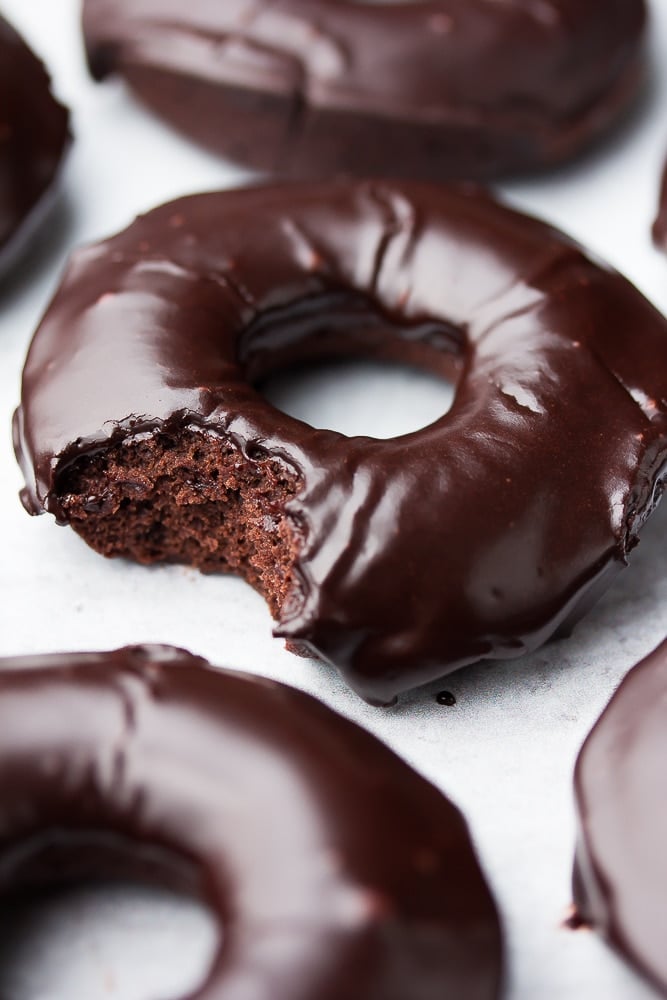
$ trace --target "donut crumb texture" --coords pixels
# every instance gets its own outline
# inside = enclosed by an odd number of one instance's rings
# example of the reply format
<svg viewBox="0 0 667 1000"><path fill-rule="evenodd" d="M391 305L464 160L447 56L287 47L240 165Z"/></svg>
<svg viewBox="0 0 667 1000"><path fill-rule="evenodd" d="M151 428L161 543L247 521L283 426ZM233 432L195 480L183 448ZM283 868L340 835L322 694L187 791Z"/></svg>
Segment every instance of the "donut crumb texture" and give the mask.
<svg viewBox="0 0 667 1000"><path fill-rule="evenodd" d="M249 458L228 439L197 429L183 429L172 435L161 431L140 439L127 439L93 455L81 457L59 476L58 491L64 515L76 532L96 551L107 557L125 557L146 565L161 562L186 564L207 573L221 572L239 574L265 598L275 619L288 603L300 600L300 590L293 568L300 546L300 532L284 512L285 504L300 490L300 476L279 460L271 457Z"/></svg>

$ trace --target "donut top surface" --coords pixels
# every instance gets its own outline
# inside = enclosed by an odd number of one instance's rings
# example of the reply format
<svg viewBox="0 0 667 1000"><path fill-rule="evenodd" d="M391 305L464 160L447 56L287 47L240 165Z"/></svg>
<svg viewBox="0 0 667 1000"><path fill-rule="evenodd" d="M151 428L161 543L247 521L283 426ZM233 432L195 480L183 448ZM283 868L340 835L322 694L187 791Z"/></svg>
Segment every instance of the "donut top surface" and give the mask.
<svg viewBox="0 0 667 1000"><path fill-rule="evenodd" d="M138 93L186 132L236 158L287 174L310 173L312 169L354 170L355 158L341 153L341 144L356 141L360 169L403 176L404 163L421 176L444 177L482 177L564 158L609 124L638 89L646 14L645 0L540 0L500 3L489 0L442 0L378 3L344 0L194 0L84 0L83 23L90 67L98 80L115 71L125 76ZM363 132L347 132L350 117L362 116L366 122L381 120L454 129L440 139L430 137L421 162L410 148L383 147L384 166L369 167ZM237 116L257 110L251 98L259 92L282 127L262 118L264 131L275 134L273 161L262 159L260 135L234 134ZM315 122L323 114L329 134L328 150ZM235 95L226 103L212 99L214 89Z"/></svg>
<svg viewBox="0 0 667 1000"><path fill-rule="evenodd" d="M665 947L665 928L667 924L667 769L667 641L663 643L627 675L584 744L577 763L575 784L579 821L574 883L576 905L582 918L597 927L619 951L667 993L667 953Z"/></svg>
<svg viewBox="0 0 667 1000"><path fill-rule="evenodd" d="M49 76L41 63L11 26L0 15L0 271L5 268L15 251L15 241L29 222L29 218L51 186L70 139L67 110L55 100L51 92Z"/></svg>
<svg viewBox="0 0 667 1000"><path fill-rule="evenodd" d="M497 996L501 947L497 912L477 863L462 816L446 798L373 737L302 692L261 679L208 668L205 661L173 648L148 646L103 653L63 654L0 660L0 891L76 875L149 877L165 884L182 883L184 870L223 928L224 940L196 1000L440 1000L492 1000Z"/></svg>
<svg viewBox="0 0 667 1000"><path fill-rule="evenodd" d="M24 504L34 514L46 509L63 520L58 479L78 458L157 430L196 427L223 435L260 467L270 456L296 471L303 486L284 511L304 537L295 563L304 594L278 622L277 634L301 642L338 667L350 685L370 701L387 703L399 692L481 658L513 657L534 648L586 610L623 564L660 492L658 482L667 454L667 322L623 277L589 260L578 247L545 225L498 205L481 193L425 185L339 182L335 184L269 187L190 197L154 210L113 239L77 252L29 351L15 424L16 451L25 473ZM307 356L377 352L380 348L458 380L453 406L443 417L417 432L386 440L319 430L275 410L252 385L260 374Z"/></svg>

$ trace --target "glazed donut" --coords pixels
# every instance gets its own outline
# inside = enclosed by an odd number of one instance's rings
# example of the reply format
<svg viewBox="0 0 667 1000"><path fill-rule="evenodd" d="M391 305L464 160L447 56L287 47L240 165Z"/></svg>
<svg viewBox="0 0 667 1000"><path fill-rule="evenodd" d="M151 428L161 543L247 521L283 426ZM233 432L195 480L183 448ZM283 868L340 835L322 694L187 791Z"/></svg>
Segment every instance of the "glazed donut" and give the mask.
<svg viewBox="0 0 667 1000"><path fill-rule="evenodd" d="M667 840L667 801L664 766L667 755L667 641L629 672L587 739L576 763L575 784L579 829L574 874L574 895L579 918L601 931L611 944L667 995L667 957L664 934L667 918L667 862L664 851Z"/></svg>
<svg viewBox="0 0 667 1000"><path fill-rule="evenodd" d="M83 25L90 69L97 80L119 73L146 104L192 138L239 163L284 176L311 177L344 173L429 179L485 178L550 166L573 156L615 122L636 96L643 73L645 0L525 0L521 3L492 0L431 0L379 4L345 0L189 0L84 0Z"/></svg>
<svg viewBox="0 0 667 1000"><path fill-rule="evenodd" d="M302 692L258 678L209 669L205 661L174 648L132 647L108 654L62 654L0 661L0 892L71 877L137 877L192 888L208 905L224 931L224 940L204 984L189 1000L441 1000L494 1000L498 992L502 948L497 912L475 856L464 821L455 806L376 739Z"/></svg>
<svg viewBox="0 0 667 1000"><path fill-rule="evenodd" d="M653 227L653 235L655 244L663 249L667 250L667 163L663 173L660 196L659 211Z"/></svg>
<svg viewBox="0 0 667 1000"><path fill-rule="evenodd" d="M476 660L517 657L573 623L616 576L659 496L667 449L667 323L625 279L591 261L562 235L477 193L425 185L343 181L239 190L185 198L154 210L113 239L77 252L31 347L24 371L22 402L15 416L15 448L27 482L22 501L31 514L47 509L100 552L149 562L164 560L241 573L269 599L279 635L335 665L355 690L372 703L389 703L400 692ZM358 355L399 358L457 380L452 410L422 430L384 441L319 430L276 410L255 387L272 370L311 358Z"/></svg>
<svg viewBox="0 0 667 1000"><path fill-rule="evenodd" d="M57 173L70 141L67 111L51 94L49 77L42 64L8 23L0 15L0 167L0 276L11 265L42 218L49 206Z"/></svg>

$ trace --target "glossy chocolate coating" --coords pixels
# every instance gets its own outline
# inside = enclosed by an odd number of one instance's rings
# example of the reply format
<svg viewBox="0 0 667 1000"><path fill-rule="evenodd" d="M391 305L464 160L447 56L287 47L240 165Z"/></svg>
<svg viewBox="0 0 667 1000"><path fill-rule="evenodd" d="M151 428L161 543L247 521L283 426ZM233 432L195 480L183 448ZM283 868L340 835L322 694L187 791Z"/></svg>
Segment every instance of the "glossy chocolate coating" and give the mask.
<svg viewBox="0 0 667 1000"><path fill-rule="evenodd" d="M366 3L349 0L164 0L84 0L83 24L90 68L97 80L119 73L146 103L191 137L238 162L282 176L330 176L335 173L430 178L483 178L550 165L571 157L618 118L636 95L642 75L645 0L527 0L501 3L490 0L426 0L422 2Z"/></svg>
<svg viewBox="0 0 667 1000"><path fill-rule="evenodd" d="M136 877L147 862L149 878L169 882L190 867L200 894L224 929L224 942L201 989L189 1000L460 1000L493 1000L497 995L502 953L497 912L474 854L464 820L453 804L372 736L302 692L258 678L210 669L204 660L168 647L148 646L107 653L61 654L0 661L0 890L6 891L73 870L102 878L129 870Z"/></svg>
<svg viewBox="0 0 667 1000"><path fill-rule="evenodd" d="M69 144L68 111L52 96L48 74L42 64L8 23L0 15L0 274L9 266L41 219L46 208L61 161Z"/></svg>
<svg viewBox="0 0 667 1000"><path fill-rule="evenodd" d="M667 322L623 277L591 261L562 235L475 192L418 184L344 182L261 188L189 197L156 209L111 240L77 252L28 353L14 442L27 484L21 498L30 513L48 510L64 521L58 480L78 458L156 429L205 428L223 435L258 465L274 455L299 475L302 486L285 513L304 537L295 567L305 595L288 603L275 631L336 665L350 685L371 702L389 703L398 693L482 658L511 658L533 649L581 615L621 569L660 493L659 481L667 456ZM317 430L276 410L251 384L261 373L312 354L374 354L378 349L460 378L451 412L417 432L386 440Z"/></svg>
<svg viewBox="0 0 667 1000"><path fill-rule="evenodd" d="M667 922L667 785L665 765L667 758L667 641L663 643L627 675L587 739L576 764L575 783L579 827L574 876L574 894L579 917L602 932L610 943L667 994L667 952L665 948L665 929Z"/></svg>
<svg viewBox="0 0 667 1000"><path fill-rule="evenodd" d="M656 245L667 250L667 163L663 173L660 195L659 211L653 227L653 235Z"/></svg>

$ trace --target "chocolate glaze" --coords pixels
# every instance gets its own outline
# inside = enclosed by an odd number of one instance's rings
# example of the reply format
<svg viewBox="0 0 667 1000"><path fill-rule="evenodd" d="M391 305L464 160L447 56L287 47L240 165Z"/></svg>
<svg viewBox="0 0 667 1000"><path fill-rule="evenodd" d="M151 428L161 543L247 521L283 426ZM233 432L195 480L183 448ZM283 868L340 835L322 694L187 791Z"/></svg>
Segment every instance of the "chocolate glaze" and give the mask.
<svg viewBox="0 0 667 1000"><path fill-rule="evenodd" d="M302 692L258 678L209 669L205 661L169 647L148 646L107 653L62 654L0 661L0 887L3 892L35 882L85 870L92 876L142 875L169 883L190 868L200 894L224 929L224 942L202 987L189 1000L441 1000L445 997L490 1000L497 996L502 953L497 912L474 854L464 820L454 805L377 740Z"/></svg>
<svg viewBox="0 0 667 1000"><path fill-rule="evenodd" d="M287 176L329 176L333 173L431 178L482 178L549 165L573 155L616 120L636 94L642 74L645 0L528 0L498 3L491 0L430 0L379 4L336 0L164 0L84 0L83 24L90 69L97 80L119 73L148 105L196 140L243 164Z"/></svg>
<svg viewBox="0 0 667 1000"><path fill-rule="evenodd" d="M0 275L11 264L42 217L48 205L57 172L70 140L67 110L55 100L50 89L50 80L45 68L10 25L0 15Z"/></svg>
<svg viewBox="0 0 667 1000"><path fill-rule="evenodd" d="M653 227L653 235L655 243L660 247L667 250L667 163L663 173L660 197L659 211Z"/></svg>
<svg viewBox="0 0 667 1000"><path fill-rule="evenodd" d="M619 571L660 494L667 449L667 322L623 277L591 261L562 235L475 192L409 183L343 182L251 189L189 197L158 208L109 241L78 251L29 351L15 424L15 447L27 482L22 501L32 514L47 510L63 521L58 482L78 458L143 434L192 427L223 435L256 464L276 457L299 475L303 488L286 506L286 515L304 537L295 567L304 595L286 604L275 631L336 665L351 686L371 702L389 702L401 691L483 658L511 658L533 649L583 614ZM317 430L278 411L252 386L257 376L305 355L392 352L459 378L451 412L415 433L384 440Z"/></svg>
<svg viewBox="0 0 667 1000"><path fill-rule="evenodd" d="M574 893L579 918L601 931L611 944L667 995L667 953L665 949L665 927L667 923L667 796L665 792L665 761L667 757L667 640L629 672L587 739L577 761L575 783L579 828L574 874Z"/></svg>

